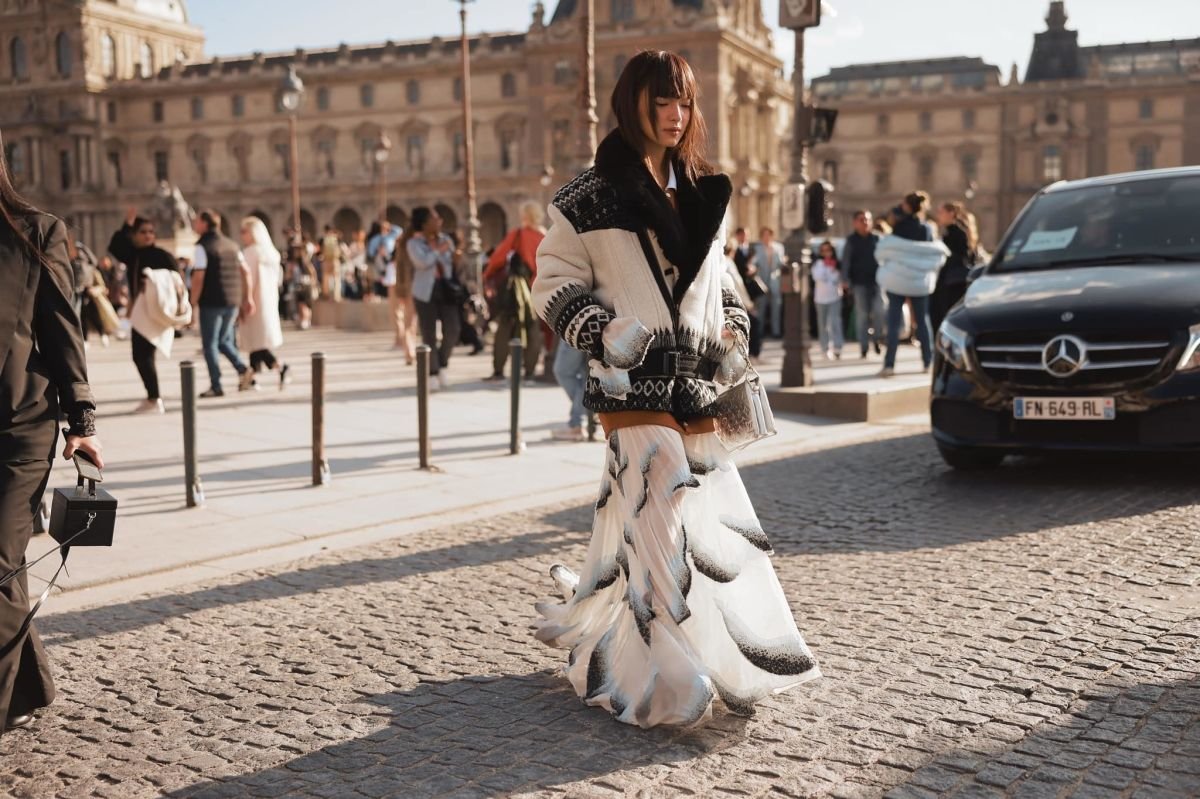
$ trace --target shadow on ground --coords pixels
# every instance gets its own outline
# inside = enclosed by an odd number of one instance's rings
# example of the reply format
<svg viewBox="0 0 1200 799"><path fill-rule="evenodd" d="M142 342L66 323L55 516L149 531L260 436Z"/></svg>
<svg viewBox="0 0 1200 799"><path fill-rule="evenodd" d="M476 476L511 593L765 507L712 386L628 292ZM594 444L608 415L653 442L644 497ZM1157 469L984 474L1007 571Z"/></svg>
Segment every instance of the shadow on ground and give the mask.
<svg viewBox="0 0 1200 799"><path fill-rule="evenodd" d="M1181 799L1195 796L1200 782L1200 679L1193 670L1191 678L1115 686L1100 685L1088 690L1059 716L1022 733L1020 727L1004 725L1012 740L1008 745L997 745L994 739L975 734L970 744L932 755L887 795L890 799L911 799L952 794L956 796L1015 795L1035 797L1080 796L1130 796Z"/></svg>
<svg viewBox="0 0 1200 799"><path fill-rule="evenodd" d="M681 763L744 737L745 719L724 715L702 730L681 733L660 729L647 731L613 722L608 715L580 704L561 678L544 671L529 674L467 677L447 682L422 683L414 689L366 698L373 722L383 726L365 737L324 747L269 769L189 786L166 796L211 799L218 797L272 796L319 791L323 787L333 788L341 795L426 797L453 793L457 796L498 796L520 788L534 789L583 780L602 780L605 775L638 765Z"/></svg>
<svg viewBox="0 0 1200 799"><path fill-rule="evenodd" d="M742 477L778 555L809 555L839 552L885 552L948 546L1034 532L1043 529L1133 516L1200 503L1200 488L1186 462L1146 459L1131 470L1125 461L1100 458L1039 460L1023 459L989 473L959 474L944 468L928 435L912 435L820 451L742 469ZM553 564L555 553L586 538L591 522L592 505L573 504L539 511L533 519L524 518L516 535L496 534L497 525L484 522L468 542L441 548L407 550L391 557L352 559L248 579L240 582L48 616L38 624L44 636L58 643L142 628L168 618L220 606L274 599L346 586L387 581L530 556ZM1000 491L1008 498L1011 511L981 516L977 508ZM887 463L919 464L909 470L888 469ZM928 457L913 458L914 449L929 453ZM774 520L805 519L804 525Z"/></svg>

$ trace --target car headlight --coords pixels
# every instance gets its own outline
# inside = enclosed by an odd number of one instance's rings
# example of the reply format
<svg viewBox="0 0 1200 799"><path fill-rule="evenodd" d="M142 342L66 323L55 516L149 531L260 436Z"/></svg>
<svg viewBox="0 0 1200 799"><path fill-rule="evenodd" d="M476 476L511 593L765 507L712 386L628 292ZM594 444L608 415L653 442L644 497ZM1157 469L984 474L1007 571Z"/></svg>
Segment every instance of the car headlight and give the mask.
<svg viewBox="0 0 1200 799"><path fill-rule="evenodd" d="M938 330L936 338L936 345L938 350L950 364L960 371L970 371L970 364L967 354L969 335L947 320L943 322Z"/></svg>
<svg viewBox="0 0 1200 799"><path fill-rule="evenodd" d="M1200 370L1200 323L1189 327L1189 341L1177 366L1177 371L1191 371Z"/></svg>

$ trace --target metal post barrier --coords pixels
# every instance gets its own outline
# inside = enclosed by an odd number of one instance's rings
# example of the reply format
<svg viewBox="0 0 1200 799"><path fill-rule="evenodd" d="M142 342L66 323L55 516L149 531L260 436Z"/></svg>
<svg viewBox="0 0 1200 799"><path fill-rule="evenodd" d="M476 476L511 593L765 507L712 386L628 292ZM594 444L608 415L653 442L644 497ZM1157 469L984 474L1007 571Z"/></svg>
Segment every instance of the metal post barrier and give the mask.
<svg viewBox="0 0 1200 799"><path fill-rule="evenodd" d="M181 380L184 458L186 494L186 504L189 508L203 505L204 498L201 480L198 474L196 444L196 410L195 367L193 362L189 360L180 363Z"/></svg>
<svg viewBox="0 0 1200 799"><path fill-rule="evenodd" d="M429 420L428 416L429 396L430 361L432 349L427 345L422 344L416 347L417 390L418 410L418 432L419 468L428 470L430 465L431 444L429 434Z"/></svg>
<svg viewBox="0 0 1200 799"><path fill-rule="evenodd" d="M586 427L587 439L590 443L595 441L598 428L597 418L594 412L588 409Z"/></svg>
<svg viewBox="0 0 1200 799"><path fill-rule="evenodd" d="M324 352L316 352L311 354L312 373L312 485L317 486L328 485L332 479L325 451L325 412L326 364Z"/></svg>
<svg viewBox="0 0 1200 799"><path fill-rule="evenodd" d="M510 417L510 455L518 455L524 448L520 433L519 420L520 391L523 372L523 345L520 338L514 338L510 341L511 359L511 388Z"/></svg>

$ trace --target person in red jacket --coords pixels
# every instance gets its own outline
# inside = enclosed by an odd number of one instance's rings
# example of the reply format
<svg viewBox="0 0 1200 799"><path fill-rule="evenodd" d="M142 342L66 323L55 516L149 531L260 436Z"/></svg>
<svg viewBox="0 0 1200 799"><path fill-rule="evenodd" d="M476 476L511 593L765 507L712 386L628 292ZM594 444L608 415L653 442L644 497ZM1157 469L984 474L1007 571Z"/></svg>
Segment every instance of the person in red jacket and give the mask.
<svg viewBox="0 0 1200 799"><path fill-rule="evenodd" d="M493 252L484 273L484 284L495 291L495 302L497 326L494 343L493 372L488 381L504 380L504 366L509 357L509 342L515 335L523 339L524 379L532 381L541 352L542 338L540 321L531 304L530 287L536 277L536 252L546 232L542 226L543 211L537 203L528 200L520 206L520 226L510 231Z"/></svg>

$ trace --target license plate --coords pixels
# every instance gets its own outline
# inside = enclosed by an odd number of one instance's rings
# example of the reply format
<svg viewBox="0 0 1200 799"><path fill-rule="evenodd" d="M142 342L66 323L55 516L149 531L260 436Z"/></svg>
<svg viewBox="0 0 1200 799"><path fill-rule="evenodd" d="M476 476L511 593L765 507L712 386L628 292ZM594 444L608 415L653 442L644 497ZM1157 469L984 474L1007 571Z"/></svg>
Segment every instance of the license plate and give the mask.
<svg viewBox="0 0 1200 799"><path fill-rule="evenodd" d="M1093 420L1102 421L1115 419L1115 403L1112 397L1030 397L1028 398L1015 398L1013 405L1013 416L1017 419L1050 420Z"/></svg>

